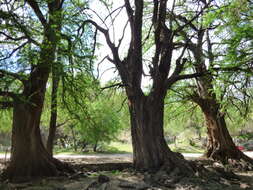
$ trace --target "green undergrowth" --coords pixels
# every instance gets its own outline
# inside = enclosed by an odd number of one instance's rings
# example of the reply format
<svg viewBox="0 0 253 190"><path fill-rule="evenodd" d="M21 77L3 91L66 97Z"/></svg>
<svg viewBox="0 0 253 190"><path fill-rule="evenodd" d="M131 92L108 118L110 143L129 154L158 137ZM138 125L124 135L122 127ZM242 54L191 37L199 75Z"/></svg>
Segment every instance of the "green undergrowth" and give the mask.
<svg viewBox="0 0 253 190"><path fill-rule="evenodd" d="M71 148L67 149L56 149L54 152L54 154L65 154L69 155L78 154L84 155L95 154L102 154L100 153L107 154L123 154L132 153L132 146L131 144L127 144L119 142L113 142L107 145L102 145L97 152L91 151L93 150L87 151L80 151L82 150L75 151L75 150Z"/></svg>
<svg viewBox="0 0 253 190"><path fill-rule="evenodd" d="M82 155L99 154L127 154L132 153L132 145L128 143L115 142L109 143L111 144L101 146L97 152L93 152L92 150L83 152L84 151L77 150L79 151L75 151L72 149L59 149L55 150L54 154L62 154L71 155L78 154ZM177 143L177 145L173 144L170 144L169 146L172 150L173 151L183 153L204 153L204 149L198 146L190 146L190 145L183 142L181 143Z"/></svg>

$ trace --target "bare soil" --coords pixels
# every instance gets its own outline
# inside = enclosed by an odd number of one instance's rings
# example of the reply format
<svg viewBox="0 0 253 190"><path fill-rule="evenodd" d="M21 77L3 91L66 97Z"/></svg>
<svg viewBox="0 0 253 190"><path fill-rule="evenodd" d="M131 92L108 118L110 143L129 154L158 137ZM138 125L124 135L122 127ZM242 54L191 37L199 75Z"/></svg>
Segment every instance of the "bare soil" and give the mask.
<svg viewBox="0 0 253 190"><path fill-rule="evenodd" d="M24 183L10 183L7 181L0 182L0 190L69 190L170 190L174 189L179 190L223 190L253 189L253 171L241 171L235 168L227 168L216 162L203 159L196 159L194 162L205 167L208 174L204 177L197 173L197 172L191 176L183 176L174 181L175 178L167 175L165 171L159 171L155 173L145 172L138 172L133 169L131 162L127 162L123 159L121 160L117 158L115 159L111 157L103 157L102 159L98 157L99 158L73 159L64 159L62 160L71 164L72 164L76 171L75 175L68 175L66 174L62 176L39 179L35 179ZM2 170L4 167L3 160L0 160L0 166ZM159 182L163 179L163 183Z"/></svg>

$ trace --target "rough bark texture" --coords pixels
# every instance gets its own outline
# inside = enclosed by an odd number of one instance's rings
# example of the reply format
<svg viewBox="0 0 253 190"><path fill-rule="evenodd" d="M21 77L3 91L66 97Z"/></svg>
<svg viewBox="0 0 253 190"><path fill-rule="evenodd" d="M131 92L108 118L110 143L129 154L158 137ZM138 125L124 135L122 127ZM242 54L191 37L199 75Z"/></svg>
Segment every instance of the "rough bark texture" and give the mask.
<svg viewBox="0 0 253 190"><path fill-rule="evenodd" d="M31 105L27 103L16 102L14 106L13 121L12 138L12 142L11 159L8 167L5 173L5 177L11 180L24 180L28 179L32 177L43 176L54 176L60 174L57 172L65 170L64 165L55 159L52 158L47 151L44 146L41 139L39 124L41 111L40 109L31 109Z"/></svg>
<svg viewBox="0 0 253 190"><path fill-rule="evenodd" d="M243 159L252 164L253 164L253 160L247 156L242 153L236 146L234 143L232 138L227 128L224 114L220 113L219 108L220 106L214 101L216 100L202 100L202 103L199 104L204 114L207 128L207 132L208 138L207 147L205 155L207 158L211 158L215 160L218 160L224 163L227 163L229 159L231 159L238 160Z"/></svg>
<svg viewBox="0 0 253 190"><path fill-rule="evenodd" d="M145 18L143 17L144 9L146 5L146 1L140 0L129 1L125 0L125 6L130 25L131 35L131 40L127 55L123 60L119 54L119 47L122 43L116 44L111 40L108 29L102 27L92 20L85 21L95 26L100 32L104 34L107 43L112 52L112 59L109 60L114 63L119 73L128 98L131 121L131 130L133 149L133 158L135 168L141 170L148 170L159 169L163 164L171 168L181 168L179 173L184 173L187 171L193 172L191 166L180 156L170 150L165 141L163 131L163 121L164 101L167 91L176 81L188 78L192 78L198 76L196 73L192 74L182 74L187 59L182 59L184 52L182 50L182 55L176 60L175 67L171 67L173 50L176 49L173 43L173 39L184 26L178 28L174 31L174 27L167 25L168 11L167 0L153 1L149 6L153 6L152 21L152 28L150 31L154 37L154 53L149 63L150 73L153 83L148 95L144 95L142 88L143 66L145 61L143 58L143 45L145 42L143 34L143 22Z"/></svg>
<svg viewBox="0 0 253 190"><path fill-rule="evenodd" d="M28 179L32 177L51 176L57 175L62 171L71 171L71 169L63 164L59 161L51 157L42 143L40 131L40 123L46 87L51 67L55 60L56 47L59 39L57 33L60 33L59 10L62 2L57 0L48 2L49 12L49 20L47 24L45 19L44 19L38 7L38 5L35 1L29 0L28 3L33 9L37 16L39 16L44 28L44 38L40 48L40 56L38 59L38 63L33 67L29 78L25 84L23 92L20 96L14 99L13 119L12 138L12 146L10 162L4 173L4 177L13 180L19 180Z"/></svg>
<svg viewBox="0 0 253 190"><path fill-rule="evenodd" d="M197 92L192 98L193 101L199 105L205 117L206 122L208 139L207 148L205 156L208 158L212 158L220 161L224 163L228 163L228 159L233 159L238 160L243 159L252 164L253 160L245 155L236 147L228 130L225 119L225 113L220 112L221 106L218 102L217 97L214 91L213 80L215 79L209 74L205 75L196 79L197 88ZM196 61L195 68L198 72L206 72L207 70L204 59L203 38L206 30L200 30L198 34L198 43L194 45L191 41L190 47L192 51ZM209 60L212 65L213 56L211 47L210 45L208 49ZM207 33L208 42L210 43L209 34Z"/></svg>
<svg viewBox="0 0 253 190"><path fill-rule="evenodd" d="M238 158L238 151L227 129L224 117L224 116L214 114L216 113L205 112L205 117L207 128L208 139L206 156L215 159L225 161L228 157L233 158Z"/></svg>
<svg viewBox="0 0 253 190"><path fill-rule="evenodd" d="M130 108L131 122L132 143L133 147L133 156L134 154L133 160L135 168L140 169L148 169L157 168L164 164L165 161L170 152L168 147L164 139L163 132L163 105L156 104L149 102L147 97L143 96L131 102Z"/></svg>
<svg viewBox="0 0 253 190"><path fill-rule="evenodd" d="M166 166L166 170L168 170L168 173L177 168L180 174L189 174L194 170L180 154L172 152L169 148L164 138L163 124L164 106L164 102L163 98L158 98L158 97L154 99L149 96L141 95L129 102L129 106L131 121L131 128L133 151L133 163L135 168L139 170L148 170L155 171L159 170L162 166Z"/></svg>

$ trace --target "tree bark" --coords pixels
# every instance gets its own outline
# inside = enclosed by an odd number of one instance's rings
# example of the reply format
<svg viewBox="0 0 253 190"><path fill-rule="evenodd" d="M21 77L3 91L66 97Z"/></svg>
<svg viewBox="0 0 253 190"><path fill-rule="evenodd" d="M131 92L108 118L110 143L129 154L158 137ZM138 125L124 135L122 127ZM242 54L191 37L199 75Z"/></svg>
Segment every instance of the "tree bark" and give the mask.
<svg viewBox="0 0 253 190"><path fill-rule="evenodd" d="M221 161L223 163L228 163L228 160L231 159L238 160L243 159L253 164L253 160L244 154L238 149L234 143L232 138L228 131L225 119L225 115L220 112L219 109L219 104L214 100L208 99L210 100L205 100L199 101L199 104L204 114L207 128L207 132L208 138L207 147L205 155L208 158L212 158L212 159Z"/></svg>
<svg viewBox="0 0 253 190"><path fill-rule="evenodd" d="M226 163L228 162L228 159L240 160L241 158L253 164L253 160L241 152L235 145L228 131L225 119L225 114L221 112L221 105L218 103L216 94L214 92L214 88L213 83L214 79L212 75L208 74L207 75L200 77L196 79L197 92L192 96L192 100L199 105L205 117L206 124L207 128L207 137L208 135L207 149L205 155L207 158L211 158ZM194 57L196 61L195 68L197 72L206 72L207 70L204 59L203 40L205 30L200 30L198 34L198 43L196 44L191 43L190 48L193 53ZM209 61L212 65L213 59L213 52L210 44L207 44L211 47L208 48L208 55ZM209 35L207 32L207 36L209 39ZM210 39L206 42L210 43Z"/></svg>
<svg viewBox="0 0 253 190"><path fill-rule="evenodd" d="M133 163L135 168L139 170L158 170L164 165L172 169L178 167L182 173L187 172L192 170L182 156L177 153L172 152L165 141L163 127L164 103L164 99L159 97L153 98L149 96L140 95L140 96L133 98L129 101L129 105L131 124L131 129L133 152Z"/></svg>
<svg viewBox="0 0 253 190"><path fill-rule="evenodd" d="M12 135L12 146L10 163L5 172L3 176L11 180L18 180L24 178L28 178L40 176L54 176L59 174L59 171L72 171L59 161L51 157L44 146L42 142L40 131L40 122L45 93L47 80L50 72L50 68L44 64L42 66L37 68L37 70L32 73L30 79L30 83L26 87L23 93L22 98L21 97L14 100L13 118ZM41 57L43 61L52 61L54 57L51 57L46 53L42 49L42 57Z"/></svg>
<svg viewBox="0 0 253 190"><path fill-rule="evenodd" d="M51 67L55 60L55 54L58 41L60 40L58 35L61 27L59 10L60 6L60 1L53 1L48 3L49 9L49 22L44 24L44 32L43 41L40 47L40 55L38 59L38 63L32 67L29 78L24 85L24 90L20 97L14 99L12 138L12 145L10 162L4 173L4 177L13 181L27 179L34 177L51 176L57 175L62 171L72 171L71 169L59 161L51 157L44 146L42 142L40 131L40 123L46 88L47 83L51 69ZM39 14L37 4L33 1L29 1L31 6L37 14Z"/></svg>
<svg viewBox="0 0 253 190"><path fill-rule="evenodd" d="M143 56L143 45L146 41L143 41L143 19L145 4L144 0L137 0L133 1L134 6L131 6L130 0L125 0L125 6L130 24L131 34L131 40L127 55L122 61L119 55L119 46L112 42L110 38L109 31L91 20L85 21L95 26L99 31L103 33L107 43L112 53L113 58L111 60L115 65L119 73L129 101L129 106L131 125L131 130L133 150L133 160L135 168L141 170L154 170L159 169L163 164L171 168L180 168L180 173L183 174L190 171L191 175L193 169L190 165L183 157L176 153L173 153L168 147L164 138L163 127L164 101L167 91L176 81L197 76L197 74L181 75L187 59L182 59L184 50L176 61L176 65L174 70L172 70L172 55L175 48L173 44L173 39L178 32L171 27L167 27L167 0L153 1L153 8L152 23L154 27L153 33L154 37L154 44L155 48L150 67L150 72L153 82L149 95L144 95L142 88L143 67L144 63Z"/></svg>
<svg viewBox="0 0 253 190"><path fill-rule="evenodd" d="M29 178L39 176L53 176L58 174L57 167L55 164L57 162L52 158L50 156L44 147L41 139L40 130L38 126L40 119L41 110L38 108L34 109L27 103L19 102L15 102L13 114L12 144L11 157L10 163L5 173L6 177L11 180L22 180L22 178Z"/></svg>
<svg viewBox="0 0 253 190"><path fill-rule="evenodd" d="M4 177L13 180L18 180L23 178L27 179L28 178L40 176L53 176L58 175L60 171L71 171L71 169L59 161L51 157L44 146L42 142L40 131L40 122L46 87L46 85L50 69L44 66L44 67L38 69L30 78L34 78L24 91L22 98L17 99L16 98L14 102L12 132L12 144L11 157L9 165L4 173ZM44 56L48 57L46 53Z"/></svg>
<svg viewBox="0 0 253 190"><path fill-rule="evenodd" d="M51 101L51 112L50 121L49 132L47 142L47 150L52 157L53 155L53 150L54 142L57 126L57 95L59 80L59 73L57 72L58 68L57 69L58 64L56 62L55 65L52 66L52 84Z"/></svg>

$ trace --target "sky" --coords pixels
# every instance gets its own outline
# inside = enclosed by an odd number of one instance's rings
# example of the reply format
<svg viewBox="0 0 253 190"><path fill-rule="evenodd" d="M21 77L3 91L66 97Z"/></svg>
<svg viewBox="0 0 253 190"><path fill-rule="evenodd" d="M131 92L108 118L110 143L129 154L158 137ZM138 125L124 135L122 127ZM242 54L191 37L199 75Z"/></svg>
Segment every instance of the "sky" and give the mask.
<svg viewBox="0 0 253 190"><path fill-rule="evenodd" d="M99 19L101 18L104 19L108 14L109 13L105 5L98 1L92 1L91 5L91 9L92 9L99 14L100 18L99 17L95 14L91 12L93 16L93 19L101 26L105 28L108 26L111 39L113 41L114 41L117 45L119 40L122 36L124 28L127 22L127 16L124 8L120 10L120 9L114 12L114 14L106 20L105 24ZM97 41L102 45L96 50L96 54L98 58L97 62L97 66L99 66L100 80L103 85L110 80L118 76L118 74L114 66L111 62L106 59L101 63L100 63L104 58L104 57L108 55L112 58L110 48L108 47L104 37L103 34L99 33ZM130 40L130 30L129 26L128 26L125 33L124 38L122 42L120 50L120 54L122 57L126 54ZM123 6L124 2L122 1L115 1L114 0L113 5L111 10L115 10L119 7ZM116 20L112 20L114 19L117 14ZM106 23L107 26L105 26Z"/></svg>
<svg viewBox="0 0 253 190"><path fill-rule="evenodd" d="M106 59L101 63L100 63L103 58L108 55L112 58L110 49L107 45L104 36L100 33L97 40L102 45L96 50L96 54L98 58L97 65L99 65L100 80L103 86L109 81L114 78L118 76L118 74L113 64ZM119 13L119 9L112 14L112 17L108 17L109 18L105 22L109 29L111 39L118 44L119 39L121 38L124 30L124 28L127 22L128 18L125 8L123 8ZM102 19L106 18L109 13L105 5L102 4L101 1L96 0L92 1L90 7L94 12L90 11L92 15L92 19L96 21L101 27L106 27L101 20ZM130 33L130 29L129 24L125 31L124 38L122 41L121 47L119 50L122 59L127 53L127 52L131 37ZM152 79L148 76L142 76L142 89L148 88L152 83ZM117 1L110 0L113 2L111 10L114 10L124 5L124 0L115 0ZM143 69L145 74L148 74L149 72L148 66L144 64ZM150 60L151 54L147 53L144 57ZM181 52L175 52L175 57L179 56ZM170 6L173 4L169 1L168 6ZM112 25L112 19L115 19L113 23ZM95 12L99 14L99 16L94 13ZM153 53L152 49L150 52Z"/></svg>

